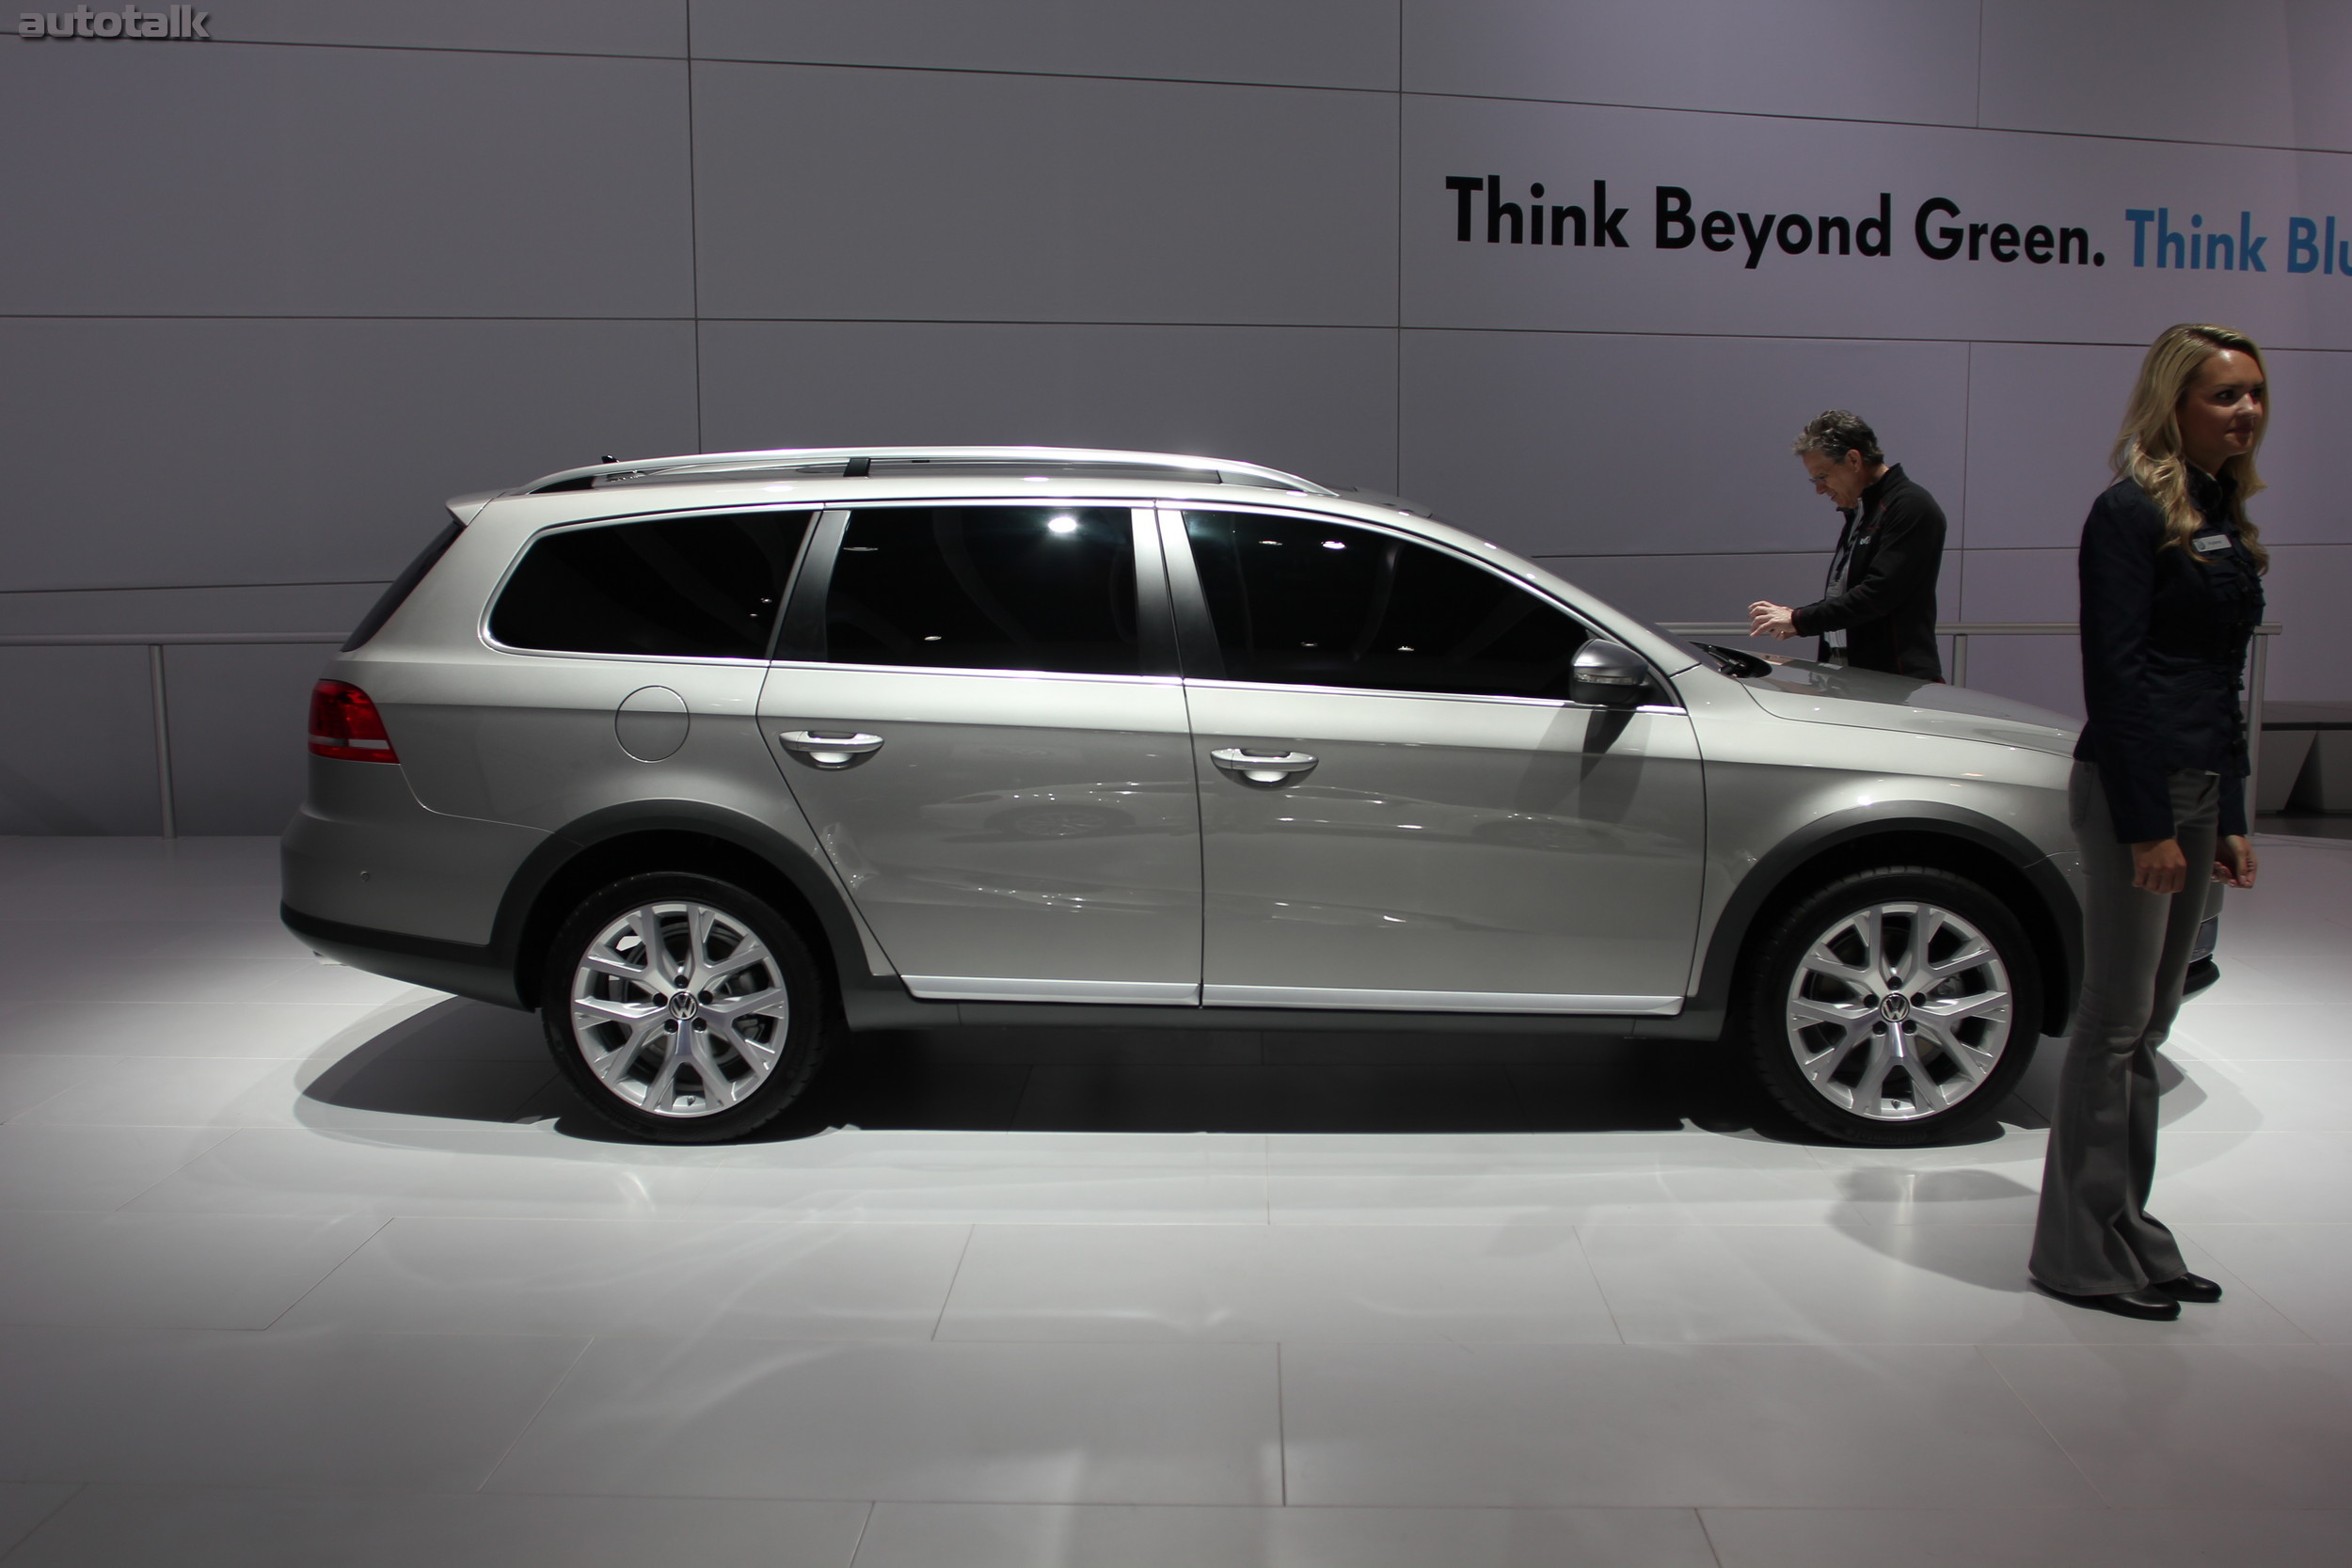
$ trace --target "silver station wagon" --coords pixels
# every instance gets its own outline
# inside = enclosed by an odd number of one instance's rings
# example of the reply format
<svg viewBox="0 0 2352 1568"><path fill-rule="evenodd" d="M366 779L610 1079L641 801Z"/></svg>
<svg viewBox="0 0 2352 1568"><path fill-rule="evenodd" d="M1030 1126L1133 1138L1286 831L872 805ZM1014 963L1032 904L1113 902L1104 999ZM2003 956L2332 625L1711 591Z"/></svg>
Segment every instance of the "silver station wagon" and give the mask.
<svg viewBox="0 0 2352 1568"><path fill-rule="evenodd" d="M450 522L353 633L312 695L309 798L284 837L284 922L317 952L375 973L542 1015L552 1053L586 1101L633 1135L674 1142L733 1138L772 1118L855 1031L964 1024L1443 1031L1726 1041L1787 1109L1823 1135L1881 1145L1946 1139L1994 1112L2042 1035L2062 1031L2075 984L2078 918L2064 790L2075 728L2058 716L1974 691L1687 642L1623 614L1536 565L1409 506L1222 459L1040 448L787 450L603 464L450 502Z"/></svg>

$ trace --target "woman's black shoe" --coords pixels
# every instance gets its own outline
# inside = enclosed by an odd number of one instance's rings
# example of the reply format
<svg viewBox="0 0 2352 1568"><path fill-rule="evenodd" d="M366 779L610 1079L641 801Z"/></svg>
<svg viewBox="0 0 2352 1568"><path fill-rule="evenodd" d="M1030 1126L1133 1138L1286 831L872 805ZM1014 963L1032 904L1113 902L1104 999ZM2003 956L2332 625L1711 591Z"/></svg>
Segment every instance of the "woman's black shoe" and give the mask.
<svg viewBox="0 0 2352 1568"><path fill-rule="evenodd" d="M2222 1289L2217 1282L2190 1273L2185 1273L2175 1279L2154 1283L2153 1289L2179 1302L2200 1304L2211 1304L2219 1301L2223 1294Z"/></svg>
<svg viewBox="0 0 2352 1568"><path fill-rule="evenodd" d="M2109 1294L2076 1294L2056 1291L2046 1286L2039 1286L2043 1291L2057 1299L2084 1307L2107 1311L2121 1316L2149 1321L2174 1321L2180 1316L2181 1301L2153 1286L2132 1291Z"/></svg>

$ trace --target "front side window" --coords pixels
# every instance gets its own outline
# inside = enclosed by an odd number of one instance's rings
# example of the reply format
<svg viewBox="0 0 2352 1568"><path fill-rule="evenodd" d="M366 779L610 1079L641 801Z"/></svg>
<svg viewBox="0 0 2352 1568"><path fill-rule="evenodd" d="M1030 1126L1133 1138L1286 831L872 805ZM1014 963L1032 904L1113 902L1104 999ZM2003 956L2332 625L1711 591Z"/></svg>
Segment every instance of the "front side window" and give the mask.
<svg viewBox="0 0 2352 1568"><path fill-rule="evenodd" d="M1571 615L1522 588L1444 551L1365 529L1313 520L1233 513L1186 512L1185 523L1228 679L1430 693L1566 698L1573 657L1591 634Z"/></svg>
<svg viewBox="0 0 2352 1568"><path fill-rule="evenodd" d="M652 519L562 531L535 540L499 596L489 618L490 636L506 646L522 649L656 657L764 658L810 513L803 511Z"/></svg>
<svg viewBox="0 0 2352 1568"><path fill-rule="evenodd" d="M851 514L833 568L825 604L826 658L842 663L1140 674L1133 526L1127 509L1003 506L866 508Z"/></svg>

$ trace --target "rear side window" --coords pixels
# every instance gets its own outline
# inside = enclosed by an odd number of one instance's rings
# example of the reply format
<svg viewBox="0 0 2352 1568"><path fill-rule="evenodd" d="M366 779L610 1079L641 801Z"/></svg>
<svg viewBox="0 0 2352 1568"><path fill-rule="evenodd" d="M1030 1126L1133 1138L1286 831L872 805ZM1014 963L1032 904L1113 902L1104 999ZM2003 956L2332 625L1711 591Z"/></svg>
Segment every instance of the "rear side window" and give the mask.
<svg viewBox="0 0 2352 1568"><path fill-rule="evenodd" d="M504 645L523 649L657 657L764 658L810 515L805 512L764 512L741 515L653 519L564 531L535 540L500 594L489 618L490 636Z"/></svg>
<svg viewBox="0 0 2352 1568"><path fill-rule="evenodd" d="M1227 678L1256 682L1438 693L1565 698L1574 657L1590 634L1572 616L1521 587L1438 549L1348 525L1246 514L1186 512L1185 522Z"/></svg>
<svg viewBox="0 0 2352 1568"><path fill-rule="evenodd" d="M1139 673L1133 523L1126 508L865 508L851 515L833 567L825 606L826 657L843 663L1109 673Z"/></svg>

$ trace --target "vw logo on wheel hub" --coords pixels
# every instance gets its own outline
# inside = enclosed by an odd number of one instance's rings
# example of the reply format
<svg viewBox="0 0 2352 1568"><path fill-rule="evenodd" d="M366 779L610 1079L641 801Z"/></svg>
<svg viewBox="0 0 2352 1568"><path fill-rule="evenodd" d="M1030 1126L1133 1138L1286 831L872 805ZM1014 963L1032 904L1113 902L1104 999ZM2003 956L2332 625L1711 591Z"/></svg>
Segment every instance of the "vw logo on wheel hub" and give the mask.
<svg viewBox="0 0 2352 1568"><path fill-rule="evenodd" d="M692 991L680 990L670 994L667 1005L668 1010L673 1017L681 1021L692 1018L698 1011L697 998Z"/></svg>
<svg viewBox="0 0 2352 1568"><path fill-rule="evenodd" d="M1899 1023L1908 1019L1911 1011L1911 1006L1908 996L1899 991L1891 991L1882 998L1880 1009L1886 1021Z"/></svg>

